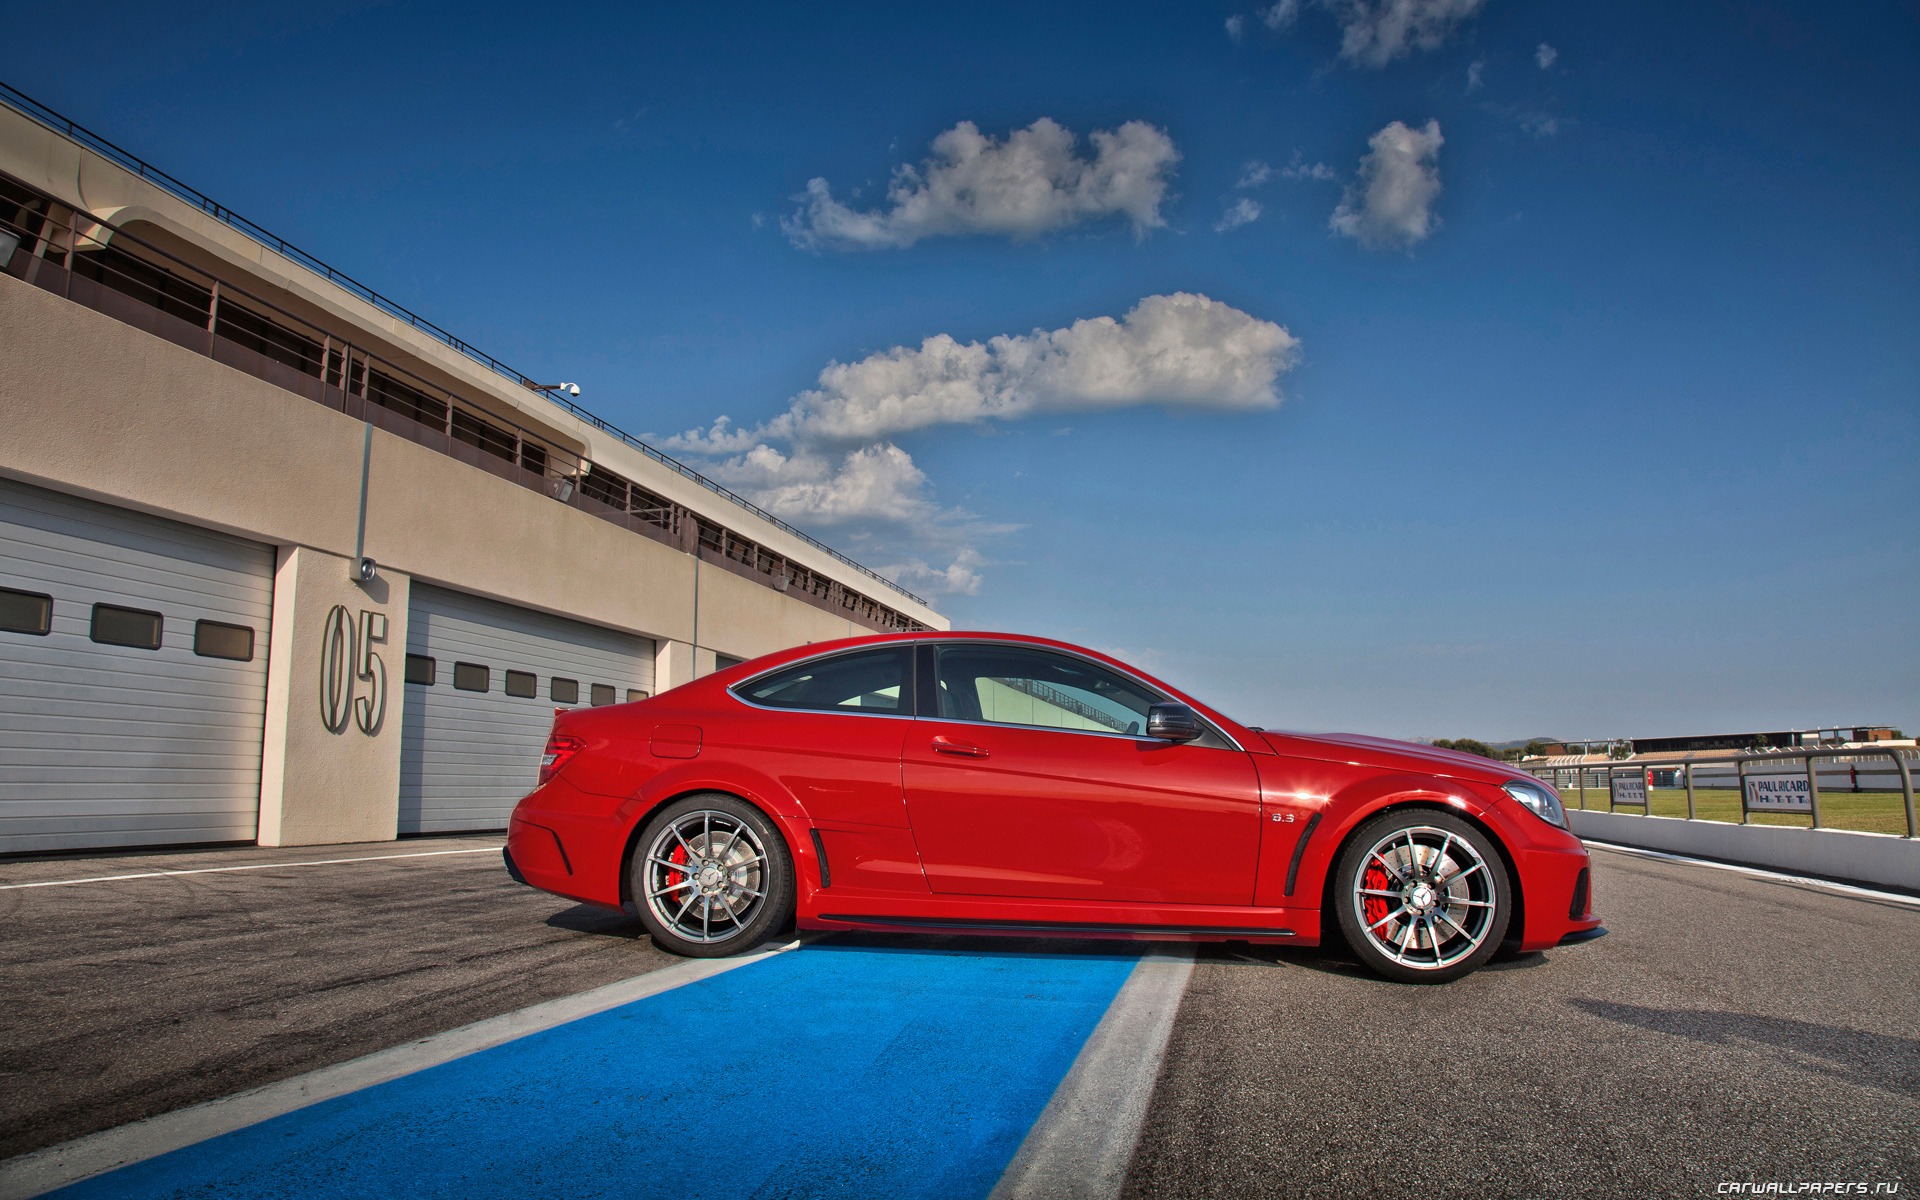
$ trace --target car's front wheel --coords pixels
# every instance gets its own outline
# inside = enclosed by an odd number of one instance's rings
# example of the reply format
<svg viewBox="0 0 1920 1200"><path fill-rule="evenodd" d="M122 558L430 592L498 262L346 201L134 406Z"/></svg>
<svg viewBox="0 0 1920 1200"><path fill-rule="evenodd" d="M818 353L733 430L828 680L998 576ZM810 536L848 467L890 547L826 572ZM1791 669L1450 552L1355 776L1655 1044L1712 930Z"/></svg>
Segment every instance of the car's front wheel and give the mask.
<svg viewBox="0 0 1920 1200"><path fill-rule="evenodd" d="M649 821L636 845L630 868L630 891L642 922L663 950L690 957L720 957L748 950L785 927L793 909L794 883L791 856L777 829L759 809L729 794L709 793L685 797L664 808Z"/></svg>
<svg viewBox="0 0 1920 1200"><path fill-rule="evenodd" d="M1407 982L1445 982L1474 971L1498 950L1508 927L1512 908L1511 885L1504 863L1487 835L1462 819L1433 810L1409 809L1386 812L1363 825L1342 856L1335 874L1337 919L1346 940L1362 963L1387 978Z"/></svg>

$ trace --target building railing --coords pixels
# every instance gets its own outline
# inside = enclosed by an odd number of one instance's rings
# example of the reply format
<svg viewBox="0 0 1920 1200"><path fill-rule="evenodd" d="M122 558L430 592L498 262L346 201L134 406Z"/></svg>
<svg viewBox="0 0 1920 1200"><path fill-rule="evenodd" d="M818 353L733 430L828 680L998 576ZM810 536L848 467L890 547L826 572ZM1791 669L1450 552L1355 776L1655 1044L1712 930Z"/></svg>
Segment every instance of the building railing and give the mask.
<svg viewBox="0 0 1920 1200"><path fill-rule="evenodd" d="M721 484L551 390L297 246L289 242L7 84L0 82L0 102L55 132L95 152L196 209L292 261L497 374L540 395L565 411L680 475L748 511L839 562L924 606L929 601L782 520Z"/></svg>
<svg viewBox="0 0 1920 1200"><path fill-rule="evenodd" d="M609 470L563 445L318 325L225 276L218 276L110 222L74 215L61 201L8 175L0 174L0 271L98 312L588 513L731 570L819 608L883 631L925 629L921 623Z"/></svg>
<svg viewBox="0 0 1920 1200"><path fill-rule="evenodd" d="M1579 809L1586 809L1587 779L1597 775L1608 796L1608 812L1615 809L1612 783L1617 774L1639 774L1643 780L1653 771L1679 771L1684 781L1688 820L1698 819L1695 793L1695 772L1720 774L1731 765L1741 808L1741 824L1749 824L1753 813L1795 813L1798 809L1754 808L1749 802L1746 785L1749 778L1778 778L1791 760L1799 760L1807 783L1808 813L1813 829L1822 828L1819 773L1815 760L1857 758L1891 759L1902 795L1907 839L1920 838L1920 825L1917 821L1912 769L1908 760L1913 752L1903 748L1876 749L1864 747L1779 750L1706 761L1689 758L1652 758L1572 765L1518 765L1524 770L1564 791L1575 790ZM1573 774L1575 788L1561 788L1561 777ZM1754 765L1772 766L1774 770L1752 771ZM1641 807L1650 812L1650 805L1634 804Z"/></svg>

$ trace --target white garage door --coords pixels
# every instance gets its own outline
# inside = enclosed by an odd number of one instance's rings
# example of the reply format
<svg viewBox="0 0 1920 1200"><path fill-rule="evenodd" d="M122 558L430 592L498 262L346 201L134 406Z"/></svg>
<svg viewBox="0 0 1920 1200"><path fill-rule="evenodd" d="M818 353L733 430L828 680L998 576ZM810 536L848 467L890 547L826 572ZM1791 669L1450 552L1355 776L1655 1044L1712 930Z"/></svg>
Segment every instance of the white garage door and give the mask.
<svg viewBox="0 0 1920 1200"><path fill-rule="evenodd" d="M557 708L635 700L653 690L654 645L650 640L416 582L410 595L399 817L400 833L426 833L504 828L515 803L536 785L539 760Z"/></svg>
<svg viewBox="0 0 1920 1200"><path fill-rule="evenodd" d="M273 549L193 527L8 481L0 481L0 853L247 840L256 838L274 560Z"/></svg>

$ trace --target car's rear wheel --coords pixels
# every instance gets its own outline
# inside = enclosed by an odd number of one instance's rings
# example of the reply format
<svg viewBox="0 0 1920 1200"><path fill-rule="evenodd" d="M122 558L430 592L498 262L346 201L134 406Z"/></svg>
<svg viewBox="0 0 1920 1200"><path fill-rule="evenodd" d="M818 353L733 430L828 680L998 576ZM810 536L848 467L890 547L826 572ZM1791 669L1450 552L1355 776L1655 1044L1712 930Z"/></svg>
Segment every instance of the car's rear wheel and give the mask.
<svg viewBox="0 0 1920 1200"><path fill-rule="evenodd" d="M791 855L773 823L755 807L727 793L706 793L682 798L661 810L647 824L636 846L630 869L631 893L639 915L658 945L671 952L690 957L721 957L750 949L785 927L792 914L794 890Z"/></svg>
<svg viewBox="0 0 1920 1200"><path fill-rule="evenodd" d="M1512 908L1511 886L1504 863L1487 834L1462 819L1433 810L1409 809L1386 812L1363 825L1341 857L1335 880L1338 923L1349 945L1363 964L1387 978L1408 982L1444 982L1474 971L1498 950L1508 927Z"/></svg>

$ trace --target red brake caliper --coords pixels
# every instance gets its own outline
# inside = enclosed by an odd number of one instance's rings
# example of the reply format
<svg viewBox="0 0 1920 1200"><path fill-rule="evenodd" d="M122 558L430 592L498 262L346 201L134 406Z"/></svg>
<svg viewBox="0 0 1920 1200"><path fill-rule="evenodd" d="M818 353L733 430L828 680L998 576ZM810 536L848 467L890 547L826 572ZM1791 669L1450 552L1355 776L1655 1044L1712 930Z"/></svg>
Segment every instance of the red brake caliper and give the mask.
<svg viewBox="0 0 1920 1200"><path fill-rule="evenodd" d="M1369 928L1373 928L1385 919L1391 910L1388 901L1385 897L1370 895L1364 897L1362 907ZM1370 865L1363 876L1363 887L1371 891L1380 891L1389 890L1390 881L1388 875L1377 865Z"/></svg>
<svg viewBox="0 0 1920 1200"><path fill-rule="evenodd" d="M667 888L675 888L689 877L685 872L669 870L663 886ZM687 852L683 846L676 845L667 857L676 864L684 864L688 862ZM685 899L683 897L674 896L676 901Z"/></svg>

